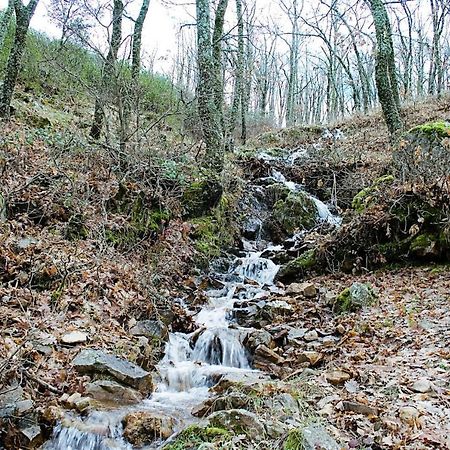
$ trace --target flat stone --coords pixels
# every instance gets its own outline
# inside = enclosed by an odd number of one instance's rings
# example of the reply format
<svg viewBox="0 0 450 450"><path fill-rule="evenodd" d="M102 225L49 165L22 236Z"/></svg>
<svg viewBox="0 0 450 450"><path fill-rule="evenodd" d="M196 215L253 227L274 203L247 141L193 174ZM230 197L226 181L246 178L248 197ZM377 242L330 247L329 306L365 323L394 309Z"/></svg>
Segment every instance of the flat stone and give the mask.
<svg viewBox="0 0 450 450"><path fill-rule="evenodd" d="M351 378L350 374L346 372L338 370L334 370L325 373L325 377L330 384L337 385L343 384Z"/></svg>
<svg viewBox="0 0 450 450"><path fill-rule="evenodd" d="M162 340L167 340L169 336L168 330L166 326L162 321L156 320L145 320L143 321L139 321L130 329L130 333L135 336L143 336L151 340L155 339Z"/></svg>
<svg viewBox="0 0 450 450"><path fill-rule="evenodd" d="M225 391L234 386L239 386L243 390L247 392L251 392L252 391L256 392L260 390L264 382L268 382L270 379L267 375L254 371L250 371L246 372L232 372L222 375L216 384L216 385L211 388L212 391L219 394Z"/></svg>
<svg viewBox="0 0 450 450"><path fill-rule="evenodd" d="M369 416L378 416L379 412L378 408L365 405L361 403L347 401L343 401L342 403L342 407L344 411L348 411L355 412L355 413Z"/></svg>
<svg viewBox="0 0 450 450"><path fill-rule="evenodd" d="M80 352L75 358L72 363L75 369L82 374L106 374L112 377L116 380L132 387L146 394L152 391L153 387L152 378L151 374L140 367L130 362L99 350L95 350L87 349Z"/></svg>
<svg viewBox="0 0 450 450"><path fill-rule="evenodd" d="M244 341L244 345L252 352L260 345L264 345L272 350L275 346L275 343L271 333L265 330L252 330L246 337Z"/></svg>
<svg viewBox="0 0 450 450"><path fill-rule="evenodd" d="M302 339L308 331L308 329L306 328L291 328L289 331L288 336L288 340Z"/></svg>
<svg viewBox="0 0 450 450"><path fill-rule="evenodd" d="M41 433L41 428L37 425L32 425L25 428L20 428L20 431L23 436L27 439L29 445L32 445L36 443L41 440L42 436Z"/></svg>
<svg viewBox="0 0 450 450"><path fill-rule="evenodd" d="M86 333L78 331L73 331L63 335L61 338L61 342L64 344L69 345L73 345L86 342L88 338L88 336Z"/></svg>
<svg viewBox="0 0 450 450"><path fill-rule="evenodd" d="M127 405L139 403L144 397L137 391L131 388L110 380L99 380L86 384L86 393L96 401L107 404L120 405Z"/></svg>
<svg viewBox="0 0 450 450"><path fill-rule="evenodd" d="M255 359L258 358L262 358L262 359L278 365L280 365L284 363L284 358L279 355L273 350L262 344L256 348L255 353Z"/></svg>
<svg viewBox="0 0 450 450"><path fill-rule="evenodd" d="M280 300L276 300L271 302L267 303L266 308L271 311L272 314L277 315L285 315L290 314L293 310L292 306L287 303L286 301Z"/></svg>
<svg viewBox="0 0 450 450"><path fill-rule="evenodd" d="M288 286L286 290L286 294L302 295L308 298L313 298L317 296L317 290L316 286L312 283L308 282L304 282L302 283L293 283Z"/></svg>
<svg viewBox="0 0 450 450"><path fill-rule="evenodd" d="M318 364L323 358L323 354L318 352L312 351L304 351L299 355L298 362L301 363L307 362L312 366L314 366Z"/></svg>
<svg viewBox="0 0 450 450"><path fill-rule="evenodd" d="M262 440L265 435L265 429L263 424L260 420L257 415L246 410L242 409L232 409L230 410L216 412L209 416L209 421L212 426L236 432L238 434L245 433L251 440Z"/></svg>
<svg viewBox="0 0 450 450"><path fill-rule="evenodd" d="M414 391L418 393L426 393L431 391L432 389L432 384L428 379L422 378L416 381L415 381L411 388Z"/></svg>

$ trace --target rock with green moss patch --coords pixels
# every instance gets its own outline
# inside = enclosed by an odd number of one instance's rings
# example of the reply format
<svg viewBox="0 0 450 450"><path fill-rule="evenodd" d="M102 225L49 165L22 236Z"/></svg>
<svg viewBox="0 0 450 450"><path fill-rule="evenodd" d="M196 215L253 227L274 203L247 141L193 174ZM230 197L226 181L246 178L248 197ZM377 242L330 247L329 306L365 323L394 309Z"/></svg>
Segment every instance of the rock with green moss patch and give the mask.
<svg viewBox="0 0 450 450"><path fill-rule="evenodd" d="M442 247L446 246L446 244L448 248L448 242L447 242L443 233L440 234L436 233L425 233L417 235L411 242L410 247L411 253L416 256L425 258L437 256L441 254Z"/></svg>
<svg viewBox="0 0 450 450"><path fill-rule="evenodd" d="M213 444L220 445L225 443L231 439L232 435L226 430L222 428L210 426L206 427L202 427L198 425L191 425L179 433L174 440L164 447L164 450L196 450L205 444Z"/></svg>
<svg viewBox="0 0 450 450"><path fill-rule="evenodd" d="M256 414L255 414L243 409L232 409L224 411L219 411L209 416L210 425L231 431L236 434L244 434L252 440L258 441L263 439L266 433L264 426Z"/></svg>
<svg viewBox="0 0 450 450"><path fill-rule="evenodd" d="M361 213L365 211L369 207L376 203L377 196L381 195L385 187L392 184L394 181L394 177L391 175L386 175L375 180L372 185L360 191L353 199L352 203L352 207L356 212Z"/></svg>
<svg viewBox="0 0 450 450"><path fill-rule="evenodd" d="M316 250L310 249L295 259L282 266L279 271L276 277L277 281L287 282L291 282L300 279L317 266Z"/></svg>
<svg viewBox="0 0 450 450"><path fill-rule="evenodd" d="M203 216L211 212L211 210L219 204L223 194L223 186L213 177L210 179L201 179L190 184L184 191L182 201L186 217L191 218L195 218Z"/></svg>
<svg viewBox="0 0 450 450"><path fill-rule="evenodd" d="M450 165L450 122L442 121L438 121L433 123L427 123L413 128L404 136L393 156L393 163L398 178L407 181L419 181L429 183L441 180L448 176Z"/></svg>
<svg viewBox="0 0 450 450"><path fill-rule="evenodd" d="M372 305L376 299L376 295L372 287L368 284L358 282L353 284L348 288L344 289L336 298L333 309L336 312L340 313L353 312L365 307Z"/></svg>
<svg viewBox="0 0 450 450"><path fill-rule="evenodd" d="M317 209L313 201L309 196L302 192L295 193L291 192L284 200L278 200L275 204L273 210L273 217L276 222L280 224L284 232L288 235L293 235L297 230L310 229L316 224L317 216Z"/></svg>

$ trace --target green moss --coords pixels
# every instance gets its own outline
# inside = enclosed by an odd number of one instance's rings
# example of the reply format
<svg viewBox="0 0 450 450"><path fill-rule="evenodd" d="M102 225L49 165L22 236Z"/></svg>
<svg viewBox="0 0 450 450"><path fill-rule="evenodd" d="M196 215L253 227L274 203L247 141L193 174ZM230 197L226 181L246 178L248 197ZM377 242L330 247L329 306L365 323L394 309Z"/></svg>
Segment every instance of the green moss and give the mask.
<svg viewBox="0 0 450 450"><path fill-rule="evenodd" d="M234 220L234 207L235 201L234 197L230 197L223 195L218 205L212 210L210 215L192 219L193 230L191 234L196 249L199 253L199 259L197 262L202 266L209 264L210 260L219 256L222 250L226 248L234 245L236 236L239 232L239 228L237 224Z"/></svg>
<svg viewBox="0 0 450 450"><path fill-rule="evenodd" d="M317 214L317 209L313 201L305 193L300 192L298 193L291 193L283 200L278 200L273 207L273 216L287 234L292 235L299 229L310 229L316 224Z"/></svg>
<svg viewBox="0 0 450 450"><path fill-rule="evenodd" d="M363 307L369 306L374 303L376 296L371 285L362 283L353 283L351 287L345 289L337 296L333 306L333 311L340 313L345 313L357 311Z"/></svg>
<svg viewBox="0 0 450 450"><path fill-rule="evenodd" d="M422 133L427 135L431 137L439 137L441 138L450 137L450 122L438 121L436 122L428 123L412 128L408 133Z"/></svg>
<svg viewBox="0 0 450 450"><path fill-rule="evenodd" d="M304 448L304 443L303 445L304 440L302 431L298 429L294 429L289 432L289 433L285 441L284 446L284 450L303 450Z"/></svg>
<svg viewBox="0 0 450 450"><path fill-rule="evenodd" d="M164 447L164 450L195 450L205 443L213 443L219 445L224 443L230 440L231 435L227 430L216 427L206 427L204 428L197 425L192 425L181 432L174 441Z"/></svg>
<svg viewBox="0 0 450 450"><path fill-rule="evenodd" d="M352 207L357 213L361 213L374 204L376 195L380 193L381 187L392 184L394 181L394 177L391 175L386 175L377 179L376 179L372 185L360 191L353 199L352 203Z"/></svg>
<svg viewBox="0 0 450 450"><path fill-rule="evenodd" d="M73 241L87 238L89 233L88 229L85 224L85 219L82 214L75 214L69 218L65 231L65 235L66 239Z"/></svg>
<svg viewBox="0 0 450 450"><path fill-rule="evenodd" d="M220 203L223 193L223 189L220 183L213 177L209 178L205 178L192 182L184 191L182 199L182 203L186 217L191 218L201 217L209 213Z"/></svg>
<svg viewBox="0 0 450 450"><path fill-rule="evenodd" d="M311 269L317 265L316 253L314 249L310 249L297 258L291 261L282 267L278 273L277 278L281 280L292 280L302 276L306 273Z"/></svg>

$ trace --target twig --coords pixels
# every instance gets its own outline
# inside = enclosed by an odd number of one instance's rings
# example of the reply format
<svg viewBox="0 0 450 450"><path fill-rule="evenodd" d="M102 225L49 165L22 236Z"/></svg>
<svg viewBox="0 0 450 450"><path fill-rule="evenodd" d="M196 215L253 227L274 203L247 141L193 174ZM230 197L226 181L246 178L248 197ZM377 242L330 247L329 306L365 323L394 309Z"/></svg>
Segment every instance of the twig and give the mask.
<svg viewBox="0 0 450 450"><path fill-rule="evenodd" d="M25 376L34 381L51 392L57 394L62 395L63 392L41 379L36 376L25 370L23 370Z"/></svg>

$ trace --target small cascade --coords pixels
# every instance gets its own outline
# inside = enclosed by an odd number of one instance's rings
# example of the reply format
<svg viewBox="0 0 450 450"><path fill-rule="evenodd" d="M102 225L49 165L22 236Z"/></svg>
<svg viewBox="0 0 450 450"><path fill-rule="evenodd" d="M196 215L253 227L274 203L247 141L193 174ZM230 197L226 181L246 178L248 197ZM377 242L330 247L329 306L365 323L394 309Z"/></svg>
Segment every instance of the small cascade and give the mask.
<svg viewBox="0 0 450 450"><path fill-rule="evenodd" d="M249 222L247 239L243 239L244 255L236 258L227 272L217 274L219 288L206 290L207 301L200 311L191 311L192 315L199 328L192 333L170 333L163 358L157 366L159 379L154 393L140 404L132 407L119 407L115 410L94 412L83 418L66 419L55 428L53 439L44 446L43 450L135 450L123 437L122 420L131 411L147 411L171 418L176 425L174 433L198 420L190 414L193 409L210 396L209 388L214 385L223 374L238 373L245 375L252 371L250 357L242 342L248 330L232 324L235 303L258 299L262 300L279 289L273 284L279 268L272 260L261 256L283 250L282 246L267 246L260 238L262 221L256 220ZM318 220L335 225L340 225L340 219L332 214L324 203L310 195L317 208ZM301 185L286 180L282 173L274 170L270 181L282 183L294 192L304 191ZM164 442L159 440L146 448L158 449L163 448ZM189 309L182 301L178 299L180 305ZM293 159L301 156L299 152Z"/></svg>
<svg viewBox="0 0 450 450"><path fill-rule="evenodd" d="M287 187L294 192L302 192L306 195L313 201L316 206L318 212L318 216L321 222L327 223L331 225L338 226L342 223L342 219L338 216L334 215L330 210L328 206L320 200L305 191L302 186L298 184L291 181L287 181L283 174L276 170L272 170L272 179L278 182L283 184Z"/></svg>

